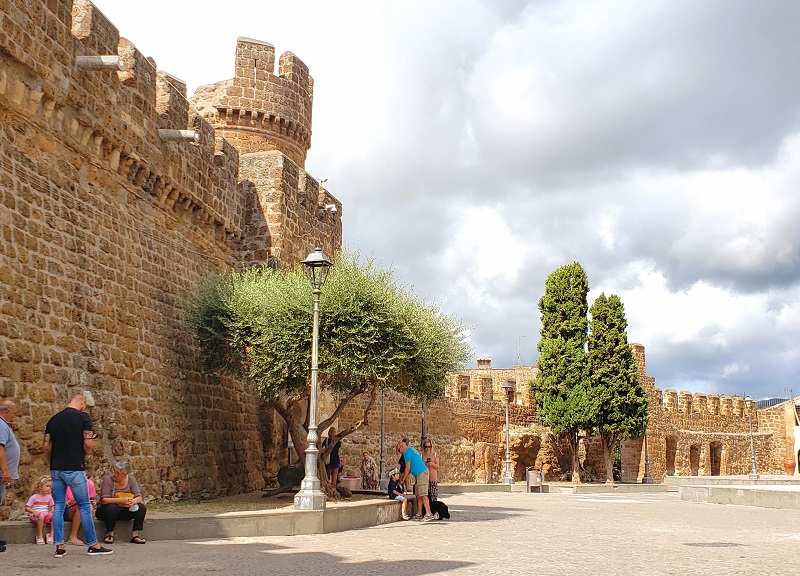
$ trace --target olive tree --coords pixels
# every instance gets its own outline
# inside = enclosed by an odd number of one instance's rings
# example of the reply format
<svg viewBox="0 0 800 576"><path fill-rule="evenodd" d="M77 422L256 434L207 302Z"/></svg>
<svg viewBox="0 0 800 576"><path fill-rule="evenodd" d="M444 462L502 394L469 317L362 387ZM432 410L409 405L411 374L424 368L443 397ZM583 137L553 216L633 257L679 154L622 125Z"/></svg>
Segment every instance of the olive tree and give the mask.
<svg viewBox="0 0 800 576"><path fill-rule="evenodd" d="M421 401L429 401L443 395L447 373L461 368L470 356L464 329L459 321L441 311L438 306L424 302L396 281L392 271L380 268L373 260L362 262L358 254L341 252L320 294L319 388L330 392L337 403L333 413L318 425L320 430L327 429L354 398L364 395L368 398L361 419L335 434L330 445L320 451L320 467L336 442L368 424L368 414L382 386ZM294 445L300 454L307 448L307 416L310 394L312 290L302 268L279 270L263 266L209 277L188 304L188 316L199 341L205 369L214 374L227 373L243 379L286 421ZM320 472L320 478L325 484L326 475Z"/></svg>

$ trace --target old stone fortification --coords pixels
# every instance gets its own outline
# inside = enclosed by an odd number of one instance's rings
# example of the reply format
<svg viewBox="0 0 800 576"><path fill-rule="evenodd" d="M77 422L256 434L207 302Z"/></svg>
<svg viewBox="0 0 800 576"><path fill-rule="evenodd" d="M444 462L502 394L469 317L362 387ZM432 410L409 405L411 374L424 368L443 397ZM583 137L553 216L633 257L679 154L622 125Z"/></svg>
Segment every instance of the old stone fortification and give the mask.
<svg viewBox="0 0 800 576"><path fill-rule="evenodd" d="M89 392L100 441L89 461L95 478L103 474L107 459L129 458L148 495L160 498L202 497L260 489L288 457L284 426L238 381L214 382L200 372L197 349L185 318L185 303L203 277L229 268L264 262L283 267L298 262L317 244L330 254L341 245L341 204L302 169L310 144L313 83L304 64L290 52L280 56L276 74L274 48L256 40L238 39L234 79L201 89L188 101L184 82L161 71L86 0L4 1L0 13L0 327L0 394L16 399L20 409L15 425L23 450L22 473L30 479L47 470L47 459L39 447L45 423L76 392ZM478 368L451 375L446 397L428 409L427 427L443 457L444 481L497 481L503 474L505 397L500 383L510 379L517 384L510 410L514 476L521 480L526 466L542 467L551 479L560 476L568 464L559 445L536 422L535 406L525 384L536 377L533 366L498 371L484 358ZM643 348L639 349L640 375L651 399L650 455L654 479L670 474L746 473L749 469L747 413L752 415L759 472L777 472L788 449L788 407L754 411L740 399L658 391L645 371ZM396 462L392 443L399 436L419 437L422 407L387 392L387 461ZM349 471L355 472L361 449L379 450L380 416L376 405L366 428L346 439L342 453ZM623 444L623 472L628 480L640 480L645 465L641 441ZM119 56L124 68L92 70L78 67L79 57ZM586 468L599 470L598 447L590 439L582 449ZM31 486L22 481L9 495L15 516ZM342 414L340 428L360 417L358 402ZM186 139L178 130L194 130L198 138Z"/></svg>
<svg viewBox="0 0 800 576"><path fill-rule="evenodd" d="M712 395L667 389L663 391L655 387L655 378L646 375L646 368L644 347L635 343L632 348L639 367L640 383L648 394L650 404L647 436L651 475L655 481L662 481L666 475L714 475L745 474L751 471L750 428L751 424L757 471L761 473L776 474L784 472L783 463L792 452L794 419L789 401L767 409L756 410L754 402L740 397ZM642 440L622 443L622 464L623 480L640 481L644 474L644 446Z"/></svg>
<svg viewBox="0 0 800 576"><path fill-rule="evenodd" d="M442 457L445 481L478 482L500 481L505 468L505 393L501 385L505 381L515 382L515 392L510 403L510 422L512 473L517 480L524 480L526 467L541 468L548 480L565 479L571 464L565 447L555 440L547 429L537 423L534 399L527 385L536 379L536 367L519 365L511 369L493 369L489 358L479 358L478 367L451 374L444 399L429 407L426 416L427 430ZM639 371L640 383L648 393L650 401L650 420L647 433L651 477L659 483L668 475L710 475L747 474L751 468L749 413L752 421L757 470L762 474L783 473L783 462L792 450L794 422L789 402L768 409L756 410L754 404L741 398L655 389L655 378L646 375L644 346L632 344ZM390 469L398 460L393 447L398 437L407 436L418 446L421 433L421 406L393 393L387 393L385 406L386 460ZM368 426L345 440L342 448L347 472L356 474L361 452L369 449L378 460L380 440L380 409L377 405L370 412ZM628 482L641 482L645 472L644 440L621 442L622 478ZM602 480L606 476L599 438L587 438L581 441L580 456L586 479ZM340 419L340 429L360 419L364 404L345 411Z"/></svg>
<svg viewBox="0 0 800 576"><path fill-rule="evenodd" d="M441 476L444 482L499 482L503 475L505 452L505 402L487 400L461 399L446 397L426 408L426 428L441 458ZM395 449L396 441L405 436L419 448L421 433L422 405L394 392L386 391L384 404L385 422L385 445L387 470L396 466L399 457ZM559 456L546 440L546 449L540 450L542 429L536 423L535 410L527 406L511 404L509 418L514 436L513 448L516 466L553 466ZM380 455L380 438L381 408L379 399L369 413L367 426L345 438L340 453L344 463L345 474L358 475L362 452L368 450L378 462ZM352 403L339 417L339 430L361 419L366 404L366 399Z"/></svg>
<svg viewBox="0 0 800 576"><path fill-rule="evenodd" d="M517 366L511 369L493 369L489 358L480 358L477 369L464 370L450 375L444 398L426 408L426 432L433 440L441 459L441 475L444 482L468 482L491 483L500 481L505 471L505 418L506 396L501 384L506 381L515 382L515 392L509 405L512 471L516 479L523 480L526 467L542 468L550 478L558 477L570 464L564 449L537 421L535 405L527 383L535 379L536 369L531 366ZM385 444L387 469L394 467L399 457L395 450L397 439L406 436L418 448L421 440L422 405L393 392L385 392L384 408ZM377 461L380 456L381 407L379 399L368 414L368 425L346 438L341 449L346 474L357 474L362 451L370 451ZM344 429L362 418L367 399L359 399L341 413L337 429Z"/></svg>
<svg viewBox="0 0 800 576"><path fill-rule="evenodd" d="M671 390L661 390L655 387L655 378L647 375L644 345L631 344L639 370L639 381L649 397L649 420L647 432L647 451L650 462L650 474L655 482L662 482L666 476L747 474L751 470L750 425L752 421L753 443L757 469L760 474L778 474L784 472L783 463L790 450L793 422L788 402L768 409L756 410L754 402L742 398ZM644 439L621 442L621 469L623 482L640 482L645 474L645 452ZM591 476L602 479L604 470L603 457L599 438L586 439L584 447L584 466Z"/></svg>
<svg viewBox="0 0 800 576"><path fill-rule="evenodd" d="M87 0L5 0L0 11L0 279L0 394L16 399L20 410L15 425L23 450L22 470L27 479L47 469L47 459L39 448L45 423L76 392L90 392L100 440L90 460L95 478L104 473L106 458L128 458L149 495L157 497L193 497L259 489L278 465L274 416L261 410L252 392L235 381L213 382L199 371L197 350L184 313L185 302L207 274L264 261L281 267L295 264L317 245L332 254L341 244L341 204L302 170L311 135L312 81L305 66L295 55L284 53L276 75L274 48L261 42L240 38L236 48L236 77L201 92L194 104L187 100L185 83L161 71ZM93 70L79 67L78 59L88 56L119 56L124 68ZM24 481L10 496L15 512L31 487ZM184 135L163 130L194 130L199 139L173 140Z"/></svg>

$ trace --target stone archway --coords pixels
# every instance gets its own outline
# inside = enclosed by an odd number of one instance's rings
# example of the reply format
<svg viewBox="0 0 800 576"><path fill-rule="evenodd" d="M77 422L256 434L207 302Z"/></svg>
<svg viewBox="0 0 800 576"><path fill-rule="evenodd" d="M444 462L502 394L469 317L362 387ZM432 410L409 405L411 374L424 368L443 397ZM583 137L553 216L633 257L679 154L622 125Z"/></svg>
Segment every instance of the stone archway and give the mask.
<svg viewBox="0 0 800 576"><path fill-rule="evenodd" d="M675 465L677 450L677 439L674 437L668 437L665 439L666 449L665 457L666 465L666 473L669 477L675 475Z"/></svg>
<svg viewBox="0 0 800 576"><path fill-rule="evenodd" d="M722 454L722 444L718 441L714 441L709 444L710 475L715 476L720 476Z"/></svg>
<svg viewBox="0 0 800 576"><path fill-rule="evenodd" d="M699 476L700 458L700 445L694 444L690 446L689 462L690 466L690 475L695 476Z"/></svg>

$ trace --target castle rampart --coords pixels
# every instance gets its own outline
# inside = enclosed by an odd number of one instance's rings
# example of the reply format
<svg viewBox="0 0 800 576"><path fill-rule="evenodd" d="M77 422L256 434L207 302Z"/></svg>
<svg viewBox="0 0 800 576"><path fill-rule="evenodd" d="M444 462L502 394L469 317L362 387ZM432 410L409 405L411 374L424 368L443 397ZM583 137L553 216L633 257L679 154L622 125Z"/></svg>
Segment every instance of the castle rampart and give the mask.
<svg viewBox="0 0 800 576"><path fill-rule="evenodd" d="M196 344L186 320L185 302L207 274L264 261L280 267L294 265L318 244L331 255L341 246L341 205L295 162L282 155L283 145L305 129L305 151L310 133L312 83L307 68L291 56L281 65L284 78L256 74L259 91L251 96L253 109L272 109L273 103L257 101L271 92L287 97L278 111L295 124L271 150L238 150L187 101L185 83L157 69L154 61L141 54L88 0L7 1L0 12L0 242L0 395L15 398L21 410L15 423L23 450L23 467L28 478L47 470L47 460L39 447L45 423L76 392L90 392L95 404L91 410L100 439L89 461L95 475L103 474L106 458L129 458L149 496L169 498L210 496L260 488L277 469L282 425L260 405L252 390L236 381L212 382L200 369ZM123 68L89 69L79 66L79 57L118 56ZM163 130L193 131L191 139L165 139ZM8 497L18 514L27 484ZM292 107L292 91L308 93Z"/></svg>
<svg viewBox="0 0 800 576"><path fill-rule="evenodd" d="M240 36L237 43L235 75L233 79L199 89L193 98L196 106L224 137L243 153L279 150L301 168L305 165L306 156L311 143L311 114L313 99L313 81L305 64L289 51L280 56L278 75L275 75L275 50L272 45Z"/></svg>

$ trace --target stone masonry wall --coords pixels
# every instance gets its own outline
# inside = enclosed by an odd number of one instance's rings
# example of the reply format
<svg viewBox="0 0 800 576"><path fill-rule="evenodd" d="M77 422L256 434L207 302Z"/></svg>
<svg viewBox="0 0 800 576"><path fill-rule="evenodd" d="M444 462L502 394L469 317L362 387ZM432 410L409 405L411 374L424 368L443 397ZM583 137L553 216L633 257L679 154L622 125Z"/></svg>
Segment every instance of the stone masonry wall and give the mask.
<svg viewBox="0 0 800 576"><path fill-rule="evenodd" d="M204 497L260 489L281 463L280 424L258 402L253 392L234 380L213 381L200 372L197 348L185 317L185 303L203 277L238 265L270 261L279 266L293 265L317 244L332 254L341 244L341 222L337 214L325 213L319 202L337 203L295 164L277 159L270 171L249 160L240 169L240 154L187 102L184 83L157 69L87 0L0 1L0 280L0 391L20 406L15 426L23 449L22 468L25 479L47 470L47 457L39 448L45 423L76 392L89 392L95 403L90 410L100 437L89 460L95 479L105 474L108 459L129 459L147 495L160 498ZM86 71L75 66L78 55L120 55L125 65L123 71ZM201 135L198 143L164 141L158 131L163 129L194 129ZM32 487L23 482L8 497L15 515ZM280 218L285 232L270 234L264 213ZM297 115L307 120L310 135L310 108L304 105Z"/></svg>
<svg viewBox="0 0 800 576"><path fill-rule="evenodd" d="M668 475L711 475L748 474L751 468L750 435L749 418L752 422L754 452L759 473L781 473L786 440L780 424L780 417L772 414L783 409L756 410L753 402L741 398L671 390L662 391L655 387L655 378L646 375L644 346L632 344L639 369L640 383L648 394L650 402L647 435L651 477L658 483ZM640 482L645 472L645 453L643 439L622 442L622 476L624 481Z"/></svg>
<svg viewBox="0 0 800 576"><path fill-rule="evenodd" d="M505 402L500 401L442 398L426 408L426 430L441 458L440 474L443 482L498 482L503 475L505 455ZM421 443L422 405L392 391L386 391L384 400L386 470L396 467L399 457L395 448L396 442L405 435L418 450ZM512 435L512 470L518 479L524 478L524 467L535 465L537 457L541 458L539 465L558 459L549 447L541 451L540 429L536 424L535 410L521 405L509 405L509 418ZM361 455L366 449L379 461L380 447L381 401L380 396L368 414L368 425L344 439L340 453L344 464L345 474L359 475ZM341 414L338 420L338 430L344 429L362 418L367 399L356 398Z"/></svg>

